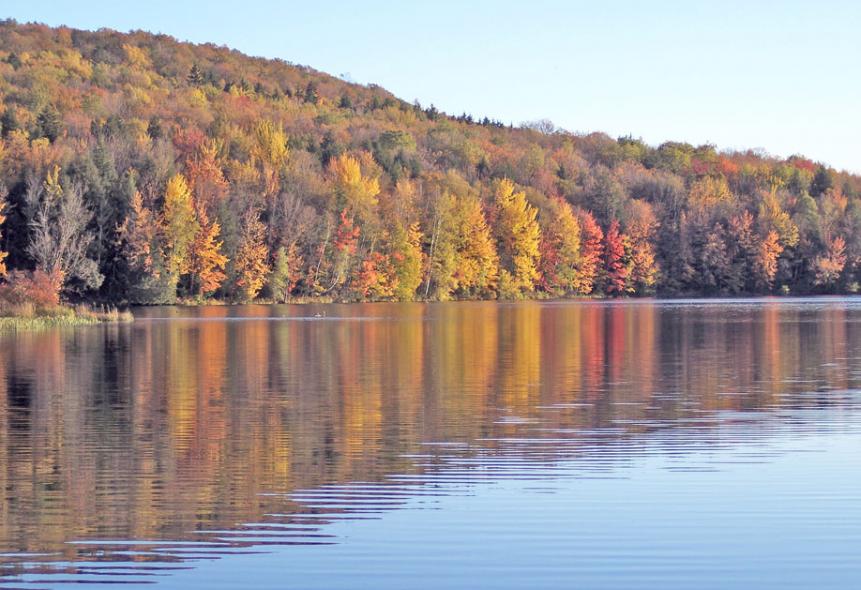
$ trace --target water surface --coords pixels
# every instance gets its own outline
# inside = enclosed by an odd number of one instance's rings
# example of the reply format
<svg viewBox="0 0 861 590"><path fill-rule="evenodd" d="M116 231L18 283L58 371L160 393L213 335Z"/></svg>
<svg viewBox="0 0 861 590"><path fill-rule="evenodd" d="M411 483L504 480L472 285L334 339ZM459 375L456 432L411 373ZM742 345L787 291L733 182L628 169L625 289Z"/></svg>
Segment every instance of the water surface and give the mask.
<svg viewBox="0 0 861 590"><path fill-rule="evenodd" d="M861 588L861 299L781 300L492 304L486 303L157 308L137 310L135 323L0 336L0 588L103 587L108 584L169 588L655 588Z"/></svg>

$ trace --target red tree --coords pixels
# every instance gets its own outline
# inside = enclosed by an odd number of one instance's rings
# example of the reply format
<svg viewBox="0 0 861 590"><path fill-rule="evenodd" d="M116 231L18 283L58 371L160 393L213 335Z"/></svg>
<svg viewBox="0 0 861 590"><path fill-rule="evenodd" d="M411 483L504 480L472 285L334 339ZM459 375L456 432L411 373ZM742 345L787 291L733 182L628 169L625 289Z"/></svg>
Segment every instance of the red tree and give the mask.
<svg viewBox="0 0 861 590"><path fill-rule="evenodd" d="M629 270L624 260L625 254L625 236L620 232L619 223L614 219L611 223L605 236L604 253L605 291L607 295L621 295L626 291L627 281Z"/></svg>
<svg viewBox="0 0 861 590"><path fill-rule="evenodd" d="M578 275L578 284L575 292L584 295L590 294L594 289L603 253L603 232L592 214L586 211L580 210L577 214L581 230L581 257Z"/></svg>

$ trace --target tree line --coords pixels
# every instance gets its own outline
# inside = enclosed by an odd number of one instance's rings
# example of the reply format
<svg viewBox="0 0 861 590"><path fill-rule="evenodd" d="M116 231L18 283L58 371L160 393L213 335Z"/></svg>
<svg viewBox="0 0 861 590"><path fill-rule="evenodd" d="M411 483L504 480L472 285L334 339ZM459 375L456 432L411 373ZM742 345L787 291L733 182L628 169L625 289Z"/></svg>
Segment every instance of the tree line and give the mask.
<svg viewBox="0 0 861 590"><path fill-rule="evenodd" d="M3 296L24 300L47 292L73 300L152 304L215 298L234 301L322 298L341 300L429 300L587 296L702 295L857 292L861 259L861 179L800 156L782 159L755 152L720 152L713 146L669 142L654 148L635 138L571 134L543 121L514 126L465 113L456 117L398 99L379 87L350 84L300 65L254 58L211 45L193 45L146 33L90 32L3 21L0 25L0 174Z"/></svg>

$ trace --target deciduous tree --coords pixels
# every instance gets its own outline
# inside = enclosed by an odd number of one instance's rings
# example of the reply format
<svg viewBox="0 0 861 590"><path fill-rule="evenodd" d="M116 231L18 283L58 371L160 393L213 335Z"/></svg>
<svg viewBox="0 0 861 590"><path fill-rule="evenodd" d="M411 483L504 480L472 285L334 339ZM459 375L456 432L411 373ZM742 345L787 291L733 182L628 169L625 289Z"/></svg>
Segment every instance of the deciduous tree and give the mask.
<svg viewBox="0 0 861 590"><path fill-rule="evenodd" d="M574 293L580 288L582 259L581 252L581 232L580 225L570 205L559 199L553 199L549 208L547 221L543 226L541 234L540 251L540 282L545 291L558 296Z"/></svg>
<svg viewBox="0 0 861 590"><path fill-rule="evenodd" d="M221 229L218 221L209 221L208 216L201 208L198 212L198 221L200 228L190 246L188 270L190 289L190 293L195 296L204 297L213 293L219 288L226 278L224 271L228 260L221 250L223 243L219 238Z"/></svg>
<svg viewBox="0 0 861 590"><path fill-rule="evenodd" d="M614 219L611 223L604 237L603 271L604 277L604 292L609 295L622 295L629 292L628 280L630 275L630 267L625 259L626 247L626 236L620 232L619 222Z"/></svg>
<svg viewBox="0 0 861 590"><path fill-rule="evenodd" d="M498 182L495 188L495 233L500 263L500 296L517 297L532 291L538 278L538 271L540 228L537 219L537 209L529 204L523 191L516 191L514 184L509 180L505 179Z"/></svg>
<svg viewBox="0 0 861 590"><path fill-rule="evenodd" d="M766 291L770 291L773 287L774 281L778 268L778 258L783 249L781 245L779 236L776 231L771 230L760 242L755 260L754 271L755 273L754 278L759 288Z"/></svg>
<svg viewBox="0 0 861 590"><path fill-rule="evenodd" d="M578 210L577 216L581 229L581 247L580 260L577 269L576 282L574 286L575 292L581 295L587 295L593 293L598 279L604 248L603 244L604 234L594 217L588 211Z"/></svg>
<svg viewBox="0 0 861 590"><path fill-rule="evenodd" d="M36 268L49 275L62 277L64 289L79 292L92 291L100 286L103 278L95 261L88 256L88 249L94 237L86 230L92 215L84 204L81 187L77 185L62 186L59 177L59 167L54 167L42 184L31 178L28 186L27 201L30 235L27 251L35 263Z"/></svg>
<svg viewBox="0 0 861 590"><path fill-rule="evenodd" d="M815 284L829 290L833 289L840 279L846 263L845 245L845 241L841 236L837 236L829 240L827 252L816 257L813 263L815 278Z"/></svg>
<svg viewBox="0 0 861 590"><path fill-rule="evenodd" d="M379 182L376 178L364 176L358 159L349 154L343 154L332 159L329 165L329 171L333 185L333 190L338 199L338 205L348 210L353 214L358 214L365 217L377 206L377 197L380 191Z"/></svg>
<svg viewBox="0 0 861 590"><path fill-rule="evenodd" d="M185 178L182 174L176 174L168 181L164 195L164 204L161 219L168 271L178 277L188 272L189 268L191 248L200 229L194 207L191 193Z"/></svg>
<svg viewBox="0 0 861 590"><path fill-rule="evenodd" d="M268 288L274 300L280 303L285 303L289 298L299 280L303 259L298 253L298 249L295 243L291 243L288 247L279 247L276 253L274 262L268 280Z"/></svg>
<svg viewBox="0 0 861 590"><path fill-rule="evenodd" d="M268 254L264 240L265 234L265 226L260 222L257 212L250 210L244 215L241 231L240 242L233 263L232 271L234 299L245 302L252 301L264 286L266 278L270 270L267 260Z"/></svg>
<svg viewBox="0 0 861 590"><path fill-rule="evenodd" d="M629 260L630 268L629 290L641 294L648 294L652 293L657 281L659 271L652 241L659 224L650 204L641 200L632 200L629 205L627 226L625 232L628 237L627 245L628 249L627 255Z"/></svg>
<svg viewBox="0 0 861 590"><path fill-rule="evenodd" d="M422 271L424 263L424 255L422 249L422 233L418 222L415 222L406 227L398 223L392 231L391 242L392 253L391 261L397 281L393 291L393 296L400 301L409 301L415 298L416 292L422 281Z"/></svg>

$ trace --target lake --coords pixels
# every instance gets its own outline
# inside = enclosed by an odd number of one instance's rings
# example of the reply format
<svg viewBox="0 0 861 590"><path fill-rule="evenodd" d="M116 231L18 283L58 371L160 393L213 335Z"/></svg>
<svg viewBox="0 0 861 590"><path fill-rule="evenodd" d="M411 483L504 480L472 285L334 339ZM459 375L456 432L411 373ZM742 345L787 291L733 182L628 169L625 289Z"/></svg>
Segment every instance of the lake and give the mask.
<svg viewBox="0 0 861 590"><path fill-rule="evenodd" d="M104 587L108 583L189 589L242 588L356 589L518 588L661 589L861 587L861 298L753 300L312 305L138 309L132 325L109 325L0 336L0 588Z"/></svg>

